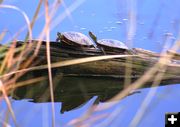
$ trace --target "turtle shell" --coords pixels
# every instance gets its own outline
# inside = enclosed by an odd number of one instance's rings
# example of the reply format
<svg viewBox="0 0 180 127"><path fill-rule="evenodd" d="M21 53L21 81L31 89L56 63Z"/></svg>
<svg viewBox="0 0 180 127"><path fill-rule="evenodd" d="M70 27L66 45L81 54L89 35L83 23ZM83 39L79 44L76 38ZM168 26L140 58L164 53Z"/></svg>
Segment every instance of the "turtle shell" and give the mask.
<svg viewBox="0 0 180 127"><path fill-rule="evenodd" d="M87 36L81 33L77 32L64 32L60 34L66 38L64 39L68 39L67 40L75 43L79 45L88 46L93 46L94 44Z"/></svg>
<svg viewBox="0 0 180 127"><path fill-rule="evenodd" d="M102 40L98 40L97 43L103 46L104 46L112 48L116 48L120 49L129 50L129 48L122 42L117 40L109 39L100 39Z"/></svg>

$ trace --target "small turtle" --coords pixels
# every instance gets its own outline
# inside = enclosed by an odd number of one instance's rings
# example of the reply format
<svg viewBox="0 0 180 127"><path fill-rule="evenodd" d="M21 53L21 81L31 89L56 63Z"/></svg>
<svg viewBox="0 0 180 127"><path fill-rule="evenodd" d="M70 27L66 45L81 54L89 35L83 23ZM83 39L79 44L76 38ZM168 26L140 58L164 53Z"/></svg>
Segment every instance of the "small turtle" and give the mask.
<svg viewBox="0 0 180 127"><path fill-rule="evenodd" d="M121 52L125 54L127 53L128 54L134 54L132 50L128 48L125 44L117 40L111 39L105 39L97 40L97 38L93 33L89 31L89 35L96 44L99 49L101 49L104 54L106 54L105 50L106 51L112 51L112 50L116 52L116 51Z"/></svg>
<svg viewBox="0 0 180 127"><path fill-rule="evenodd" d="M57 37L56 41L58 42L59 41L65 44L75 46L90 47L95 47L94 44L94 42L90 40L87 36L81 33L77 32L76 32L70 31L72 32L65 32L61 33L59 32L57 33Z"/></svg>

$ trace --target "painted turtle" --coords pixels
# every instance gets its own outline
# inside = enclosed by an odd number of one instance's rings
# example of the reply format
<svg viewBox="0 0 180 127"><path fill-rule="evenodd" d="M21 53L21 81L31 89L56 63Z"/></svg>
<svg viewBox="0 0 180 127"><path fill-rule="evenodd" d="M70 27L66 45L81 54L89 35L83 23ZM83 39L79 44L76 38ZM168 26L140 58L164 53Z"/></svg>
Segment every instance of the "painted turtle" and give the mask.
<svg viewBox="0 0 180 127"><path fill-rule="evenodd" d="M76 32L70 31L72 32L65 32L61 33L59 32L57 33L57 37L56 41L58 42L59 41L65 44L75 46L90 47L95 47L95 43L89 39L86 35L82 34L83 33Z"/></svg>
<svg viewBox="0 0 180 127"><path fill-rule="evenodd" d="M106 54L105 50L106 51L111 51L120 52L124 54L134 54L134 52L130 49L123 43L117 40L111 39L105 39L97 40L97 38L93 33L89 31L89 35L96 44L99 49L101 49L104 54Z"/></svg>

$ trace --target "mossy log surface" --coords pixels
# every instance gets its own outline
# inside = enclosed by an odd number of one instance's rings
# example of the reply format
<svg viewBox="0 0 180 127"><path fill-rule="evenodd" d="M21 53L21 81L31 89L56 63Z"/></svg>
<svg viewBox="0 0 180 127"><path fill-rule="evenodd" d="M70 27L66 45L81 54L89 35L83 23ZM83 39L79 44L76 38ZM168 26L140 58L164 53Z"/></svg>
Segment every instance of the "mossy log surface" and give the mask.
<svg viewBox="0 0 180 127"><path fill-rule="evenodd" d="M160 55L156 53L137 48L133 49L136 54L130 57L117 58L113 59L109 59L96 61L78 64L61 67L52 68L55 102L62 102L62 107L61 112L68 111L75 108L84 103L88 100L94 96L98 96L101 102L108 100L123 89L124 81L125 77L131 79L132 82L136 81L139 78L149 69L155 65L159 61ZM51 42L50 45L50 54L52 63L69 60L81 58L100 56L104 56L101 50L85 47L81 47L62 45L61 43ZM49 85L48 78L45 80L40 82L34 83L30 85L17 88L13 91L13 98L18 99L28 98L35 102L50 102ZM180 63L179 59L176 54L176 59L173 59L167 67L166 71L159 68L158 72L163 72L164 74L160 85L168 85L173 84L180 83ZM43 65L47 64L46 42L44 40L41 45L37 55L33 61L32 66L36 66ZM27 80L39 77L48 77L48 71L47 69L30 71L29 71L19 78L18 82ZM37 46L37 41L33 40L30 50L28 47L28 53L24 56L24 61L27 61L32 55L34 53ZM120 52L106 51L106 55L124 55ZM151 87L152 81L156 75L154 75L152 79L145 84L142 88ZM125 76L126 69L130 69L133 71L129 76ZM22 47L24 43L18 41L16 49ZM37 65L33 65L34 62Z"/></svg>

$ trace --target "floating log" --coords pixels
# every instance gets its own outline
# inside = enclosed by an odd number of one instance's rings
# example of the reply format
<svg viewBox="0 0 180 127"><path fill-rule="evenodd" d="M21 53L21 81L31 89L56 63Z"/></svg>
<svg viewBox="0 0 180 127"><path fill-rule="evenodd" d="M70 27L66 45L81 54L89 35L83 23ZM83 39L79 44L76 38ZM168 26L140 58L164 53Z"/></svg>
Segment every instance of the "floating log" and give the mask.
<svg viewBox="0 0 180 127"><path fill-rule="evenodd" d="M95 61L85 62L78 64L56 67L52 68L55 102L62 102L62 107L61 112L68 111L73 109L81 105L87 101L94 96L99 96L98 101L103 102L111 98L118 93L124 88L124 82L125 78L129 79L133 82L142 76L145 72L156 64L161 56L157 53L141 49L135 48L132 50L136 53L134 55L114 58L108 59L104 59ZM43 81L38 82L34 83L24 86L13 89L12 88L13 94L10 95L15 99L33 99L30 101L37 102L51 102L50 97L48 76L48 72L47 67L43 69L37 69L30 71L28 71L19 78L16 82L20 82L40 77L45 77ZM51 63L64 62L62 61L74 60L91 57L104 56L101 50L93 48L83 47L74 47L55 42L50 42L50 49ZM180 83L180 63L178 55L176 55L175 59L171 60L165 72L160 67L158 71L164 73L164 75L161 81L161 86L173 84ZM37 54L34 58L31 67L45 65L47 64L46 47L46 43L47 42L43 41ZM33 40L29 47L24 46L28 49L23 58L24 58L20 65L20 69L22 69L21 66L25 62L32 56L36 49L38 42L39 41ZM125 55L121 52L107 51L105 55ZM152 79L145 84L142 88L151 87L155 74ZM24 43L19 41L16 46L17 49L23 47ZM126 68L133 70L129 76L125 75Z"/></svg>

